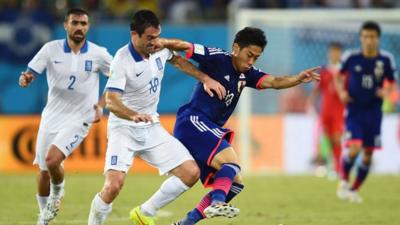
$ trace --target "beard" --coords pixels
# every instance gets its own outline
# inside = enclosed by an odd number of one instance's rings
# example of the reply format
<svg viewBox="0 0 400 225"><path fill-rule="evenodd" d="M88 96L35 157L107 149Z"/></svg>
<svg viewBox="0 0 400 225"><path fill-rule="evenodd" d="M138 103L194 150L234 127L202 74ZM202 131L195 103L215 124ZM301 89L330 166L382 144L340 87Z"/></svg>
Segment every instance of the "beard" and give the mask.
<svg viewBox="0 0 400 225"><path fill-rule="evenodd" d="M70 35L69 34L69 38L76 44L80 44L84 39L85 41L85 34L84 36L83 32L79 31L76 31L76 32Z"/></svg>

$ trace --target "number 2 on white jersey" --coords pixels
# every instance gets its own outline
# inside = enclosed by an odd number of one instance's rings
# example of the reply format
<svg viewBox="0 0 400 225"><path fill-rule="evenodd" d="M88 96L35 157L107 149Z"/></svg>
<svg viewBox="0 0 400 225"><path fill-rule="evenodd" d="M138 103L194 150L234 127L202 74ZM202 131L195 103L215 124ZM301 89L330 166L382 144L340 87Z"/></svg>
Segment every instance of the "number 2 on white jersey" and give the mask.
<svg viewBox="0 0 400 225"><path fill-rule="evenodd" d="M75 75L71 75L69 78L70 82L71 81L69 85L68 86L68 90L74 90L74 87L73 86L76 80L76 76Z"/></svg>

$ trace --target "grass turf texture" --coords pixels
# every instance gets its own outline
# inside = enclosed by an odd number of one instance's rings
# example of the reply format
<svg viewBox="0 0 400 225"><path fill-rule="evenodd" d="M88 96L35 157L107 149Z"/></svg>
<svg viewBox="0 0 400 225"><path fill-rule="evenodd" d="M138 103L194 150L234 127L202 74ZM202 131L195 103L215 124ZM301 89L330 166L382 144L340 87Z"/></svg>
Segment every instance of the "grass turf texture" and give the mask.
<svg viewBox="0 0 400 225"><path fill-rule="evenodd" d="M232 203L241 209L241 216L232 219L216 218L204 221L198 224L211 225L229 224L234 225L330 225L376 225L399 224L400 218L400 176L370 176L361 192L364 202L360 204L352 204L338 200L335 195L336 182L330 182L325 179L308 176L250 176L245 178L246 188ZM16 225L35 224L38 211L35 195L36 183L34 174L0 174L0 225ZM63 202L61 211L53 225L86 224L90 204L94 194L100 190L104 181L104 177L96 174L78 174L69 172L66 177L66 195ZM113 206L113 210L105 225L118 225L129 224L128 215L130 209L146 200L159 186L164 178L153 175L129 175L126 180L125 186ZM157 225L167 225L185 215L188 210L193 208L206 192L199 183L194 188L187 192L176 201L161 210Z"/></svg>

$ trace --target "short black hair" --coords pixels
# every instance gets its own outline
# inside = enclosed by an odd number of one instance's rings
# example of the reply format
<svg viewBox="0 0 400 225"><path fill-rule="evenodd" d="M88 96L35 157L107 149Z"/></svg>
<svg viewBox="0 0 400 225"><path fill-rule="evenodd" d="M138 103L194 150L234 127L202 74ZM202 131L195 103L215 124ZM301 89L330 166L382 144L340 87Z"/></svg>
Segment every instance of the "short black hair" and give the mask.
<svg viewBox="0 0 400 225"><path fill-rule="evenodd" d="M70 15L88 15L86 16L90 17L89 12L84 9L80 8L72 8L68 10L65 16L64 20L67 21L68 21Z"/></svg>
<svg viewBox="0 0 400 225"><path fill-rule="evenodd" d="M381 29L378 23L374 21L367 21L363 23L360 30L360 35L363 30L373 30L377 32L379 38L381 35Z"/></svg>
<svg viewBox="0 0 400 225"><path fill-rule="evenodd" d="M245 28L236 33L235 37L234 42L238 44L240 48L244 48L249 46L250 45L255 45L261 47L264 51L264 49L267 44L267 39L264 33L261 29L253 27L245 27Z"/></svg>
<svg viewBox="0 0 400 225"><path fill-rule="evenodd" d="M329 48L343 49L341 48L343 48L341 43L339 42L337 42L333 41L335 42L330 42L329 44Z"/></svg>
<svg viewBox="0 0 400 225"><path fill-rule="evenodd" d="M135 13L130 24L130 30L133 31L137 32L140 36L144 33L145 29L149 27L153 27L157 28L161 25L160 24L159 20L155 13L150 10L144 9L145 10L140 10Z"/></svg>

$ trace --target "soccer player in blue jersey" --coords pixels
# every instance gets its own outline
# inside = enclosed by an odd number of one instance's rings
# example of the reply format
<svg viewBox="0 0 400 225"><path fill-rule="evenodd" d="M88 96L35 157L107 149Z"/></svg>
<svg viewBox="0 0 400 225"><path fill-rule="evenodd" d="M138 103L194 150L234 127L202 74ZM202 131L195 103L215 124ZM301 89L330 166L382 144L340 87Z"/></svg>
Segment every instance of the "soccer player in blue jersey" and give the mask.
<svg viewBox="0 0 400 225"><path fill-rule="evenodd" d="M160 39L160 45L178 51L185 51L187 57L199 63L200 70L219 82L226 88L226 97L222 100L210 98L199 83L196 86L191 101L179 109L174 130L175 137L183 143L189 150L198 164L201 171L200 178L205 187L213 188L190 213L176 224L194 224L206 217L210 218L216 216L233 217L239 214L239 210L227 203L244 188L240 175L239 159L231 144L234 132L223 127L226 122L233 112L238 101L243 88L248 87L259 89L273 88L277 89L288 88L302 83L320 79L319 74L315 72L319 67L308 69L295 76L272 76L254 67L255 62L262 53L267 43L264 32L258 28L246 27L237 33L234 40L232 52L227 52L219 48L209 48L202 45L174 39Z"/></svg>
<svg viewBox="0 0 400 225"><path fill-rule="evenodd" d="M378 24L369 20L363 24L360 30L361 50L347 51L342 58L342 63L340 71L341 75L336 81L339 96L346 105L347 112L345 117L346 131L346 145L349 151L343 155L341 179L338 186L337 195L339 198L359 203L363 201L359 195L358 191L368 175L374 150L381 147L381 143L382 99L393 89L395 84L394 80L395 66L394 58L390 53L379 49L379 43L381 30ZM357 168L357 174L353 184L349 186L349 174L356 160L356 157L362 152L362 159ZM383 90L383 82L386 78L391 84L389 88Z"/></svg>

